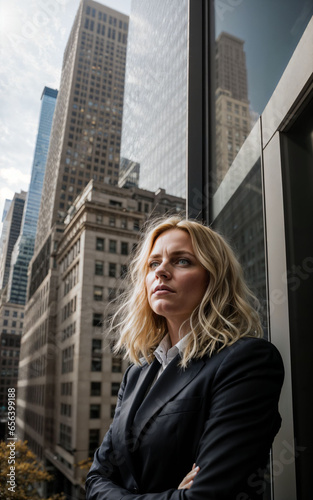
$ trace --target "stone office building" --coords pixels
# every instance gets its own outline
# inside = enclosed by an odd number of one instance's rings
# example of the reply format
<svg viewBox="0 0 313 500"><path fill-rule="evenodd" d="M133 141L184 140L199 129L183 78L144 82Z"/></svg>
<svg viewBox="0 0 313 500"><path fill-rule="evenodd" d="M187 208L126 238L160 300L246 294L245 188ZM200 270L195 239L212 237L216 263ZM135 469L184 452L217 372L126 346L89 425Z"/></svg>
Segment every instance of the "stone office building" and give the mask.
<svg viewBox="0 0 313 500"><path fill-rule="evenodd" d="M134 187L127 189L91 181L68 212L63 233L53 229L43 247L45 251L31 262L30 297L26 307L26 322L21 349L20 376L18 388L18 425L20 437L27 439L31 447L56 475L58 488L71 497L78 498L83 495L82 484L83 473L76 465L94 454L109 426L114 413L117 394L127 363L121 356L112 356L110 340L106 334L108 321L112 312L112 301L120 292L132 249L137 243L141 227L152 214L156 216L166 213L183 213L185 200L169 195L161 188L155 193ZM41 281L37 289L36 280Z"/></svg>

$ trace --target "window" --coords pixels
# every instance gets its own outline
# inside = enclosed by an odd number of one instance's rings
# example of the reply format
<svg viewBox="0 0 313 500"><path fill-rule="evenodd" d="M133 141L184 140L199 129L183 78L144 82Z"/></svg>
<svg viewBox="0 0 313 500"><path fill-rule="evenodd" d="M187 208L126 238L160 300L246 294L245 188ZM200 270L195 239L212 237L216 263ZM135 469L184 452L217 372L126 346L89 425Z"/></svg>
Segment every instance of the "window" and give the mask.
<svg viewBox="0 0 313 500"><path fill-rule="evenodd" d="M112 253L116 253L117 245L117 244L116 240L109 240L109 252Z"/></svg>
<svg viewBox="0 0 313 500"><path fill-rule="evenodd" d="M122 208L122 202L121 202L114 200L111 199L109 202L110 205L113 206L117 207Z"/></svg>
<svg viewBox="0 0 313 500"><path fill-rule="evenodd" d="M61 395L72 395L72 382L64 382L66 383L61 383Z"/></svg>
<svg viewBox="0 0 313 500"><path fill-rule="evenodd" d="M69 404L61 403L60 410L61 415L71 417L71 405Z"/></svg>
<svg viewBox="0 0 313 500"><path fill-rule="evenodd" d="M96 250L103 251L104 251L104 239L102 238L96 238Z"/></svg>
<svg viewBox="0 0 313 500"><path fill-rule="evenodd" d="M115 373L121 373L122 371L122 357L118 356L119 357L113 357L112 360L112 372Z"/></svg>
<svg viewBox="0 0 313 500"><path fill-rule="evenodd" d="M118 394L119 389L120 385L118 382L112 382L111 387L111 395L113 396L117 396Z"/></svg>
<svg viewBox="0 0 313 500"><path fill-rule="evenodd" d="M94 286L94 300L97 301L102 301L103 299L103 287L99 286Z"/></svg>
<svg viewBox="0 0 313 500"><path fill-rule="evenodd" d="M116 277L116 264L114 263L109 263L109 277Z"/></svg>
<svg viewBox="0 0 313 500"><path fill-rule="evenodd" d="M111 216L109 218L109 224L111 227L115 227L116 223L116 221L115 217Z"/></svg>
<svg viewBox="0 0 313 500"><path fill-rule="evenodd" d="M91 382L90 395L93 396L101 396L101 382Z"/></svg>
<svg viewBox="0 0 313 500"><path fill-rule="evenodd" d="M90 414L89 418L91 419L95 419L100 418L101 414L101 405L99 404L91 404L90 407Z"/></svg>
<svg viewBox="0 0 313 500"><path fill-rule="evenodd" d="M103 314L101 313L93 313L93 326L97 327L101 327L103 323Z"/></svg>
<svg viewBox="0 0 313 500"><path fill-rule="evenodd" d="M71 345L63 350L62 353L62 373L68 373L73 371L74 351L74 345Z"/></svg>
<svg viewBox="0 0 313 500"><path fill-rule="evenodd" d="M113 404L111 406L111 418L115 418L114 417L116 406L117 405Z"/></svg>
<svg viewBox="0 0 313 500"><path fill-rule="evenodd" d="M100 430L98 429L90 429L89 432L89 457L92 457L99 445L100 435Z"/></svg>
<svg viewBox="0 0 313 500"><path fill-rule="evenodd" d="M64 448L69 451L73 451L71 449L71 434L72 430L71 427L62 423L60 425L60 433L59 437L60 441L60 445Z"/></svg>
<svg viewBox="0 0 313 500"><path fill-rule="evenodd" d="M102 261L95 261L95 275L98 275L103 276L104 272L104 262Z"/></svg>
<svg viewBox="0 0 313 500"><path fill-rule="evenodd" d="M128 242L121 242L121 254L124 255L128 255L129 251L128 250Z"/></svg>
<svg viewBox="0 0 313 500"><path fill-rule="evenodd" d="M91 371L97 371L97 372L102 370L102 340L100 339L92 339L92 343L91 364Z"/></svg>
<svg viewBox="0 0 313 500"><path fill-rule="evenodd" d="M102 215L98 214L96 216L96 222L100 224L103 222L103 218Z"/></svg>
<svg viewBox="0 0 313 500"><path fill-rule="evenodd" d="M133 223L133 229L137 231L140 229L139 220L137 219L135 219Z"/></svg>

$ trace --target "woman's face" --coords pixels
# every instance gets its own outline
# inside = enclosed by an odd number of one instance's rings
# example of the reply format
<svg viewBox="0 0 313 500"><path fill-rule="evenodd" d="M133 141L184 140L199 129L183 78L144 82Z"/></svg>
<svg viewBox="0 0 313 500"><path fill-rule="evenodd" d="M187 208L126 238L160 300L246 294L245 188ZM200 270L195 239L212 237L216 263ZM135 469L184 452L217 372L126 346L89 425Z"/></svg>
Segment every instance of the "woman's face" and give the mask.
<svg viewBox="0 0 313 500"><path fill-rule="evenodd" d="M189 234L183 230L177 229L171 229L161 234L156 240L149 256L148 265L149 269L146 278L146 287L150 306L155 313L169 320L182 323L189 318L194 309L199 305L206 290L208 282L208 272L200 263L196 257L194 252Z"/></svg>

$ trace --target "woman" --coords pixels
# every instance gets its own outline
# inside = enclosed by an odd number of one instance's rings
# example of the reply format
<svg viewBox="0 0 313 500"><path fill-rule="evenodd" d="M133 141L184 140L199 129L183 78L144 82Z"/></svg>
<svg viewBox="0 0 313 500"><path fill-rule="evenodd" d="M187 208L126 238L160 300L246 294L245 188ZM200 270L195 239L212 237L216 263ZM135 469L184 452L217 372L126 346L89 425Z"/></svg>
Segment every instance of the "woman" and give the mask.
<svg viewBox="0 0 313 500"><path fill-rule="evenodd" d="M280 355L272 344L261 338L262 331L258 315L250 304L255 299L244 283L241 268L232 251L220 235L197 222L172 217L150 228L139 247L131 268L129 291L117 314L120 334L116 349L123 349L133 363L127 370L120 388L114 420L100 447L96 452L86 483L86 500L214 500L241 500L260 499L265 487L262 477L272 442L281 422L277 406L283 378L283 368Z"/></svg>

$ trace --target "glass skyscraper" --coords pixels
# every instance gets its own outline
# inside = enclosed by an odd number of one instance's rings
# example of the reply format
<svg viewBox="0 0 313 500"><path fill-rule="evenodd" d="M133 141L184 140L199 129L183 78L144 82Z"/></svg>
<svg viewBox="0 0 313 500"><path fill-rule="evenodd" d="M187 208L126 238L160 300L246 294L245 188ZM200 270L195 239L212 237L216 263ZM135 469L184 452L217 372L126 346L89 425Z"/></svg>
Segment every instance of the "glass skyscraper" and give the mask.
<svg viewBox="0 0 313 500"><path fill-rule="evenodd" d="M13 249L20 232L23 214L25 204L26 192L22 191L19 193L15 193L14 197L10 205L10 207L7 213L5 223L7 227L6 236L2 251L0 263L0 289L4 289L8 282Z"/></svg>
<svg viewBox="0 0 313 500"><path fill-rule="evenodd" d="M188 0L173 0L169 2L159 2L140 0L132 0L132 9L126 67L126 79L122 137L122 156L131 162L140 163L139 187L154 191L159 188L165 189L167 193L177 196L186 197L186 183L185 178L186 166L187 100L188 87L187 68Z"/></svg>
<svg viewBox="0 0 313 500"><path fill-rule="evenodd" d="M12 254L10 275L8 286L8 297L10 302L20 304L25 304L26 300L27 286L27 276L28 266L34 251L34 245L41 199L42 189L48 151L52 124L58 91L45 86L41 99L42 100L38 131L32 168L31 178L23 218L21 233L16 243Z"/></svg>

